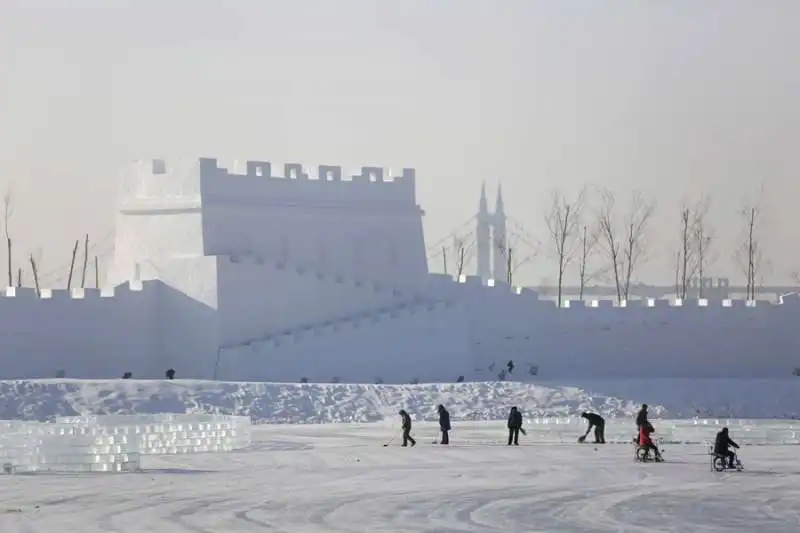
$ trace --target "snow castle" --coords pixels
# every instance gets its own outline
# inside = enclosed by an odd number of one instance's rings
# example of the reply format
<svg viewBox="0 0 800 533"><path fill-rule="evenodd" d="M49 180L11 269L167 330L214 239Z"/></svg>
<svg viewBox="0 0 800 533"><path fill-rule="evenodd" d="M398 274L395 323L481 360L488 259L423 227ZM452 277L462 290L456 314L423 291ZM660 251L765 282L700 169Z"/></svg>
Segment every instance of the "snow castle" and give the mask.
<svg viewBox="0 0 800 533"><path fill-rule="evenodd" d="M528 290L512 287L494 279L503 262L488 252L504 239L505 223L501 197L493 214L489 216L484 193L478 218L477 273L457 280L428 272L420 206L416 202L414 169L394 173L368 166L352 174L336 166L321 165L313 176L300 164L286 164L280 177L269 162L249 161L241 168L225 168L213 158L174 164L158 160L137 162L122 175L116 220L115 250L109 273L110 290L55 291L9 288L0 300L2 346L6 356L0 363L0 378L54 377L60 370L70 377L99 378L117 377L127 370L140 378L160 378L170 366L183 378L266 381L410 382L508 378L519 379L674 377L785 377L800 365L800 341L793 331L800 315L800 298L786 295L778 305L736 301L632 301L616 307L609 302L572 302L564 309Z"/></svg>

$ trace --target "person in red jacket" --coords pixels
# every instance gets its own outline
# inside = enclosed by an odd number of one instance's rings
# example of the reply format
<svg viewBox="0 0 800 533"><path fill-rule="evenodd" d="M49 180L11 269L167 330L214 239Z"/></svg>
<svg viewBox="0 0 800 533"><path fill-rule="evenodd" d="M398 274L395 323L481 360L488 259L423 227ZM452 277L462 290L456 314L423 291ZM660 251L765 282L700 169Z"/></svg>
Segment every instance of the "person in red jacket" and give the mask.
<svg viewBox="0 0 800 533"><path fill-rule="evenodd" d="M655 452L655 461L660 462L663 460L657 447L652 441L650 436L654 431L653 427L648 421L646 423L640 426L639 439L639 447L649 451L651 450Z"/></svg>

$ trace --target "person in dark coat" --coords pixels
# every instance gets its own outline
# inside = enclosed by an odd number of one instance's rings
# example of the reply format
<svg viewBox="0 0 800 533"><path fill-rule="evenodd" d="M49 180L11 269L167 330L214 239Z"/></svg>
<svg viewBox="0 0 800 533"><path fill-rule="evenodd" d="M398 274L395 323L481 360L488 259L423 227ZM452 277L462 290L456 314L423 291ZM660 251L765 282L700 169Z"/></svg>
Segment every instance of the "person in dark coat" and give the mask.
<svg viewBox="0 0 800 533"><path fill-rule="evenodd" d="M509 431L508 441L508 445L519 445L519 435L522 430L523 420L522 414L515 405L511 409L509 414L507 426Z"/></svg>
<svg viewBox="0 0 800 533"><path fill-rule="evenodd" d="M440 404L437 409L438 410L439 420L440 429L442 434L441 444L445 445L449 444L449 432L451 429L450 416L447 410Z"/></svg>
<svg viewBox="0 0 800 533"><path fill-rule="evenodd" d="M590 431L594 428L595 443L600 444L605 444L604 433L605 421L603 417L595 413L583 412L580 416L590 422L585 434L580 438L580 442L584 442Z"/></svg>
<svg viewBox="0 0 800 533"><path fill-rule="evenodd" d="M636 424L639 429L643 426L649 423L648 418L648 404L643 404L640 410L637 415Z"/></svg>
<svg viewBox="0 0 800 533"><path fill-rule="evenodd" d="M410 415L404 410L400 410L399 415L401 416L402 424L402 437L403 441L402 446L406 448L410 442L412 447L416 445L416 442L410 434L412 426Z"/></svg>
<svg viewBox="0 0 800 533"><path fill-rule="evenodd" d="M727 427L723 427L721 431L717 433L714 448L714 453L728 459L728 468L734 468L734 461L736 453L729 449L731 446L738 449L739 445L729 438L729 431Z"/></svg>

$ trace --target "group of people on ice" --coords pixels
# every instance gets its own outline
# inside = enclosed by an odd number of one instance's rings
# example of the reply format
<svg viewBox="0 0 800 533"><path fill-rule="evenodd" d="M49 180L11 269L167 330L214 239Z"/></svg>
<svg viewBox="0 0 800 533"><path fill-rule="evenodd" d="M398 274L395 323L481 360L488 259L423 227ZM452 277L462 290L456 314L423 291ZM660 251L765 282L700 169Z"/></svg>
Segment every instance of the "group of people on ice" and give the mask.
<svg viewBox="0 0 800 533"><path fill-rule="evenodd" d="M508 433L508 446L519 445L519 434L528 435L523 427L523 416L519 408L515 406L510 409L507 423ZM580 438L581 443L594 427L595 431L595 442L600 443L605 443L604 431L605 427L605 420L599 415L592 413L584 412L581 416L589 421L589 426L584 436ZM441 438L438 444L449 445L449 432L452 430L449 411L440 403L437 408ZM402 409L397 413L401 416L402 447L415 446L417 441L411 436L412 424L411 418L406 410Z"/></svg>
<svg viewBox="0 0 800 533"><path fill-rule="evenodd" d="M656 462L663 462L663 458L659 449L653 442L651 435L655 431L653 426L648 419L648 404L643 404L636 417L636 423L638 430L638 434L635 440L641 449L654 452ZM599 444L605 444L605 419L596 413L584 412L581 415L589 424L583 436L579 437L579 442L585 442L587 436L594 429L594 443ZM735 453L729 447L739 448L738 444L729 438L728 427L724 427L716 436L713 453L726 458L731 469L734 465ZM508 433L507 446L519 445L519 433L526 435L523 425L523 419L522 412L515 406L510 409L507 423ZM441 403L437 408L441 438L439 443L443 445L449 444L449 433L452 429L449 413ZM412 424L410 415L404 409L399 411L402 423L402 447L415 446L417 441L411 436Z"/></svg>
<svg viewBox="0 0 800 533"><path fill-rule="evenodd" d="M440 444L446 445L449 444L449 433L451 429L450 417L449 413L441 403L437 408L439 419L439 423L441 435L441 439ZM399 415L401 416L402 430L402 447L416 446L416 440L411 436L412 422L409 414L404 410L400 410Z"/></svg>

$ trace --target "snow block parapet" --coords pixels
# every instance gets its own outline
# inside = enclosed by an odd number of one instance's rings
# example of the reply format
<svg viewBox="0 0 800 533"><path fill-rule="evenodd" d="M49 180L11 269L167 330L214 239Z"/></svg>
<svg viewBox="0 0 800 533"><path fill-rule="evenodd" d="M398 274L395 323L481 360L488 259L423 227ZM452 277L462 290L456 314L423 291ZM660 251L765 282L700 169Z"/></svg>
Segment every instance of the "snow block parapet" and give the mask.
<svg viewBox="0 0 800 533"><path fill-rule="evenodd" d="M362 166L359 173L343 172L342 166L328 165L318 165L316 175L310 175L301 163L284 163L283 168L283 176L273 174L273 163L266 161L248 161L242 166L235 162L233 170L219 166L217 159L211 158L200 158L201 172L205 175L215 174L221 177L257 177L271 179L306 181L316 181L329 184L343 182L349 182L359 184L395 184L413 187L415 179L415 169L409 168L404 168L401 175L395 175L390 168L387 173L385 168L374 166Z"/></svg>
<svg viewBox="0 0 800 533"><path fill-rule="evenodd" d="M43 288L38 291L34 288L28 287L7 287L4 292L0 292L0 300L29 300L33 299L38 300L90 300L102 298L113 298L116 296L126 296L130 294L142 293L145 289L143 283L133 281L116 287L100 288L87 288L57 289Z"/></svg>
<svg viewBox="0 0 800 533"><path fill-rule="evenodd" d="M283 177L273 173L274 164L266 161L248 161L243 164L234 164L231 169L221 166L216 159L204 158L200 160L200 167L204 204L209 200L213 203L234 199L238 202L257 203L267 205L310 205L314 206L359 205L363 210L371 205L375 209L385 209L388 204L395 208L399 205L415 212L415 169L403 168L401 176L380 167L364 166L357 172L346 172L340 166L318 165L316 175L312 175L301 163L288 163L283 165Z"/></svg>
<svg viewBox="0 0 800 533"><path fill-rule="evenodd" d="M800 293L789 293L781 296L777 302L762 300L724 299L719 300L703 299L656 299L652 298L633 300L624 300L618 303L614 300L564 300L560 310L579 309L631 309L654 308L658 309L673 308L771 308L783 306L800 306ZM540 299L539 294L532 290L491 279L484 281L479 276L462 276L454 283L468 287L479 287L483 290L489 291L494 290L522 297L530 301L535 301L540 305L559 309L556 301L549 299ZM446 281L437 278L436 285L440 287L453 279L445 275Z"/></svg>
<svg viewBox="0 0 800 533"><path fill-rule="evenodd" d="M121 176L118 202L124 209L131 202L154 201L187 204L192 207L199 207L200 195L200 168L197 160L185 160L171 164L159 159L137 160L124 170Z"/></svg>

